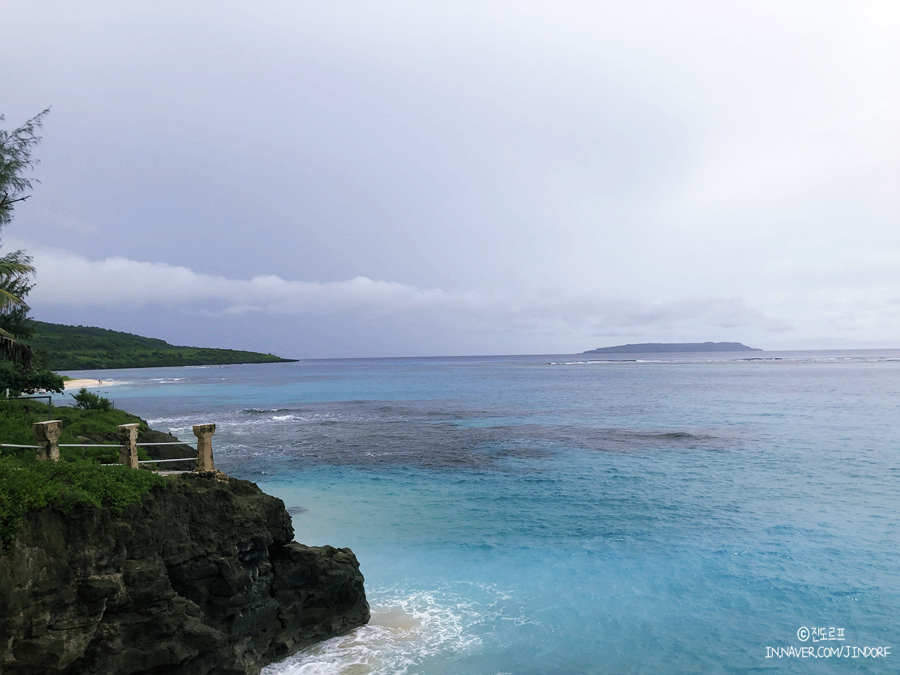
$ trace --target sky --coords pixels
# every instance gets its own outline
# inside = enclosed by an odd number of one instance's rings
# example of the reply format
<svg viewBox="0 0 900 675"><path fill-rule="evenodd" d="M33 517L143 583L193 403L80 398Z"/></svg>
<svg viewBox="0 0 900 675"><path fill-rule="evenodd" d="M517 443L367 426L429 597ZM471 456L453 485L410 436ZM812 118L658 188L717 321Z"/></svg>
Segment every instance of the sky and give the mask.
<svg viewBox="0 0 900 675"><path fill-rule="evenodd" d="M488 2L400 0L392 2L64 1L6 0L0 9L0 112L9 131L50 105L32 177L40 181L0 235L3 252L24 248L34 258L36 284L28 299L34 319L135 332L176 344L247 349L295 358L572 353L623 343L733 341L767 349L871 348L900 346L900 3L804 1Z"/></svg>

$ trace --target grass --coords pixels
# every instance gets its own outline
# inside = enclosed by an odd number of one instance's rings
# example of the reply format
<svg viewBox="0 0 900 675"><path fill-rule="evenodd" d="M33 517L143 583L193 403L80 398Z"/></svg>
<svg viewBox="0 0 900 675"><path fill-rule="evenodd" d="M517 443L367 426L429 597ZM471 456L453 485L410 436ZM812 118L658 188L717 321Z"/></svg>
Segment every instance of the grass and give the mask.
<svg viewBox="0 0 900 675"><path fill-rule="evenodd" d="M88 410L65 406L54 406L53 411L53 419L63 420L63 429L59 442L63 444L72 443L94 443L109 442L117 445L116 430L117 425L139 423L139 432L145 432L150 429L144 420L121 409L111 408L107 410ZM17 443L35 445L36 441L32 429L33 423L48 420L48 409L46 404L36 400L18 400L0 399L0 442L12 444Z"/></svg>

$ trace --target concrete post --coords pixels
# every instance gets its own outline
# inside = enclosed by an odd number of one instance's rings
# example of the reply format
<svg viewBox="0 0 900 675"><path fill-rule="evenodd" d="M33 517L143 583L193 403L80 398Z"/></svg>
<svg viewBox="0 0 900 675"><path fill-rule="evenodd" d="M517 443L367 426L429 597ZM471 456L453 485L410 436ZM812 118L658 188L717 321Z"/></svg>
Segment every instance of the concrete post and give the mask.
<svg viewBox="0 0 900 675"><path fill-rule="evenodd" d="M197 448L197 462L196 471L213 471L214 467L211 438L216 429L216 425L213 423L193 425L193 432L198 439Z"/></svg>
<svg viewBox="0 0 900 675"><path fill-rule="evenodd" d="M41 447L37 454L37 459L41 461L48 460L58 461L60 456L58 442L62 427L62 420L50 420L52 421L39 422L33 424L33 432Z"/></svg>
<svg viewBox="0 0 900 675"><path fill-rule="evenodd" d="M137 451L137 440L139 424L136 423L117 426L117 435L121 446L119 454L119 463L134 469L139 469Z"/></svg>

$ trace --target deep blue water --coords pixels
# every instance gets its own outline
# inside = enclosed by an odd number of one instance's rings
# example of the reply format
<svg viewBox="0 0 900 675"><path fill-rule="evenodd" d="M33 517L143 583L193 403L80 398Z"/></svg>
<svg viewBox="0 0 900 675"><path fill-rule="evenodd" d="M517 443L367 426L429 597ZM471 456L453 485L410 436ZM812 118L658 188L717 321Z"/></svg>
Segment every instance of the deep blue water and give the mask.
<svg viewBox="0 0 900 675"><path fill-rule="evenodd" d="M369 626L311 649L269 669L265 673L594 673L899 672L900 656L893 654L900 627L900 410L900 351L695 355L591 362L580 356L335 360L270 365L111 371L81 373L117 383L99 389L121 406L188 440L192 423L217 422L214 447L217 466L229 474L253 480L290 506L299 542L351 547L361 562L374 618ZM771 657L773 648L808 648L821 658ZM890 647L891 656L852 658L852 648ZM822 627L845 639L820 640L800 629ZM845 656L825 658L823 648L840 648Z"/></svg>

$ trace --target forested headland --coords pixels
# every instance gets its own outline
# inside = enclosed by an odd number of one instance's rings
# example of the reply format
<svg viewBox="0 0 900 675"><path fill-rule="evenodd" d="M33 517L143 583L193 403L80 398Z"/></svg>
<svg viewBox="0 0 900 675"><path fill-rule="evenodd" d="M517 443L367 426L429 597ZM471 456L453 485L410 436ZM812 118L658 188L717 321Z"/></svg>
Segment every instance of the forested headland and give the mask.
<svg viewBox="0 0 900 675"><path fill-rule="evenodd" d="M238 350L171 345L163 340L95 327L63 325L38 321L30 321L33 332L26 342L37 352L46 354L48 368L54 371L177 366L287 362L294 361L269 354Z"/></svg>

